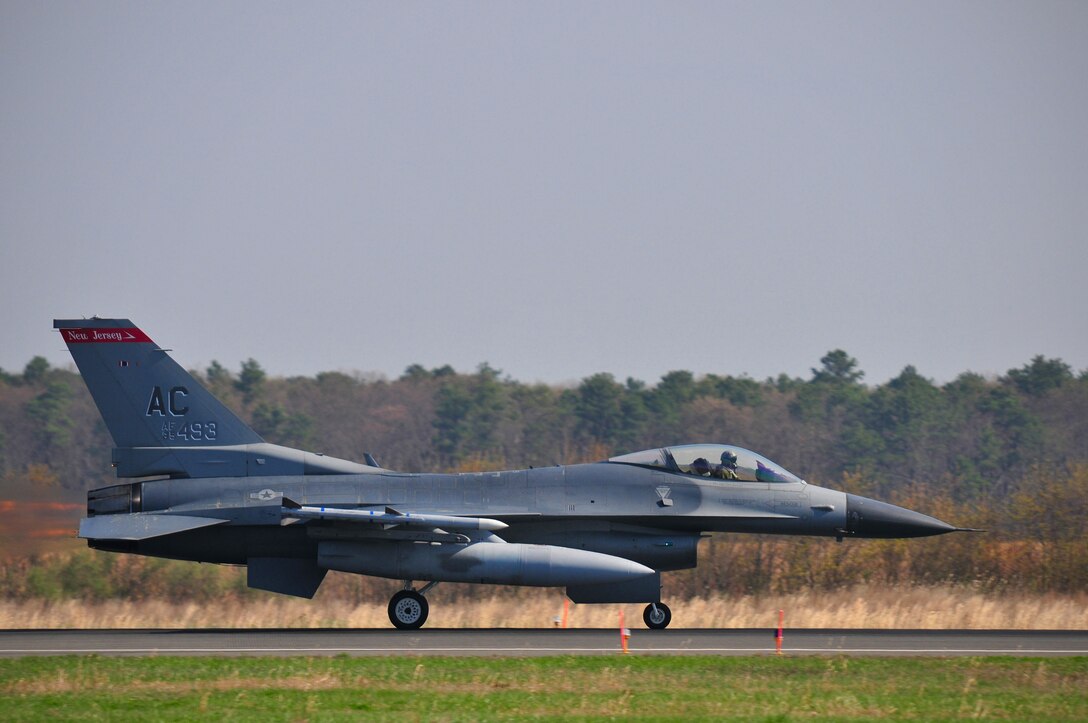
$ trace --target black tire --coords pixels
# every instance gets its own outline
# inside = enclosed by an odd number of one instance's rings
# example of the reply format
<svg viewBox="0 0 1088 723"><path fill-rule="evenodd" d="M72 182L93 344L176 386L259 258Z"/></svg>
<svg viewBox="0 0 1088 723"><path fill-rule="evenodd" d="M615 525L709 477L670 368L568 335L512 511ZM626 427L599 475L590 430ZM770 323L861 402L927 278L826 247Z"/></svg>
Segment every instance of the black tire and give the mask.
<svg viewBox="0 0 1088 723"><path fill-rule="evenodd" d="M660 630L667 628L671 621L671 611L667 605L659 602L647 605L643 614L644 622L649 629Z"/></svg>
<svg viewBox="0 0 1088 723"><path fill-rule="evenodd" d="M413 590L401 590L392 597L388 607L388 613L390 620L396 628L406 630L418 629L426 622L429 611L429 606L424 596Z"/></svg>

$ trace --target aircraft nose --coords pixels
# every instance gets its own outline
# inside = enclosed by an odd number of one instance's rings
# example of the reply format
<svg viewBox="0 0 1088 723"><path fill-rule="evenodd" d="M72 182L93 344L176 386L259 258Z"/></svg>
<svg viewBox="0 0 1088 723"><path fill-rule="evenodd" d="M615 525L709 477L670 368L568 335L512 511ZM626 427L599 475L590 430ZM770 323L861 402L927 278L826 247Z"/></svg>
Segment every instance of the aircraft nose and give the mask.
<svg viewBox="0 0 1088 723"><path fill-rule="evenodd" d="M905 538L937 535L955 531L956 528L937 519L905 508L852 494L846 494L847 533L860 538Z"/></svg>

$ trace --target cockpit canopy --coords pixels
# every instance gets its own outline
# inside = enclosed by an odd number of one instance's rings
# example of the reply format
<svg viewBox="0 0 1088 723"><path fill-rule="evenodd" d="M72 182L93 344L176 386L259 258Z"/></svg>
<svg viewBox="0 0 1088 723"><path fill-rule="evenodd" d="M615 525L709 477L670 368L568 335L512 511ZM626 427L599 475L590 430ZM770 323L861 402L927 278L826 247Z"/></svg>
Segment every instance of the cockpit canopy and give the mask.
<svg viewBox="0 0 1088 723"><path fill-rule="evenodd" d="M804 483L801 479L761 455L740 447L725 445L696 444L646 450L609 458L609 462L661 468L662 470L722 480L774 483Z"/></svg>

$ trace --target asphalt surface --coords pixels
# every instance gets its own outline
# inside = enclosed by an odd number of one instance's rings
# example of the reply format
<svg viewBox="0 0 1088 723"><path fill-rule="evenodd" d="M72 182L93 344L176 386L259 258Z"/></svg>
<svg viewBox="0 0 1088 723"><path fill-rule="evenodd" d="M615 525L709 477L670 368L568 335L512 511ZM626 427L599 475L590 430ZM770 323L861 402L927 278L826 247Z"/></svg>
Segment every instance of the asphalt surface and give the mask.
<svg viewBox="0 0 1088 723"><path fill-rule="evenodd" d="M0 657L70 654L85 655L205 655L212 656L265 655L278 656L307 655L523 656L616 654L622 651L619 629L426 629L408 632L391 629L104 630L0 630ZM1088 631L1024 631L846 630L786 629L781 650L787 655L960 656L1000 655L1035 656L1088 655ZM770 655L775 653L774 631L767 629L684 629L657 631L633 628L627 646L632 654Z"/></svg>

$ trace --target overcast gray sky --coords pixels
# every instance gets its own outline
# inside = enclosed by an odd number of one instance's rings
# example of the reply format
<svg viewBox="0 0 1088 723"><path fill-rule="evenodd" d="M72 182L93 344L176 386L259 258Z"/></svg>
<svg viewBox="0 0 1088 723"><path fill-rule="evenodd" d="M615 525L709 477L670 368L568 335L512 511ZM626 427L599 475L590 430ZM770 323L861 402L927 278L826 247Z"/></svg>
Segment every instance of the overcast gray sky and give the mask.
<svg viewBox="0 0 1088 723"><path fill-rule="evenodd" d="M255 358L274 376L342 369L398 375L412 362L471 371L483 360L521 381L569 382L602 370L654 382L665 372L806 376L826 351L840 346L858 359L869 383L882 383L909 364L940 382L967 370L998 375L1040 353L1088 369L1088 2L484 3L0 2L0 367L18 371L37 353L60 365L70 361L51 319L95 315L129 317L188 367Z"/></svg>

